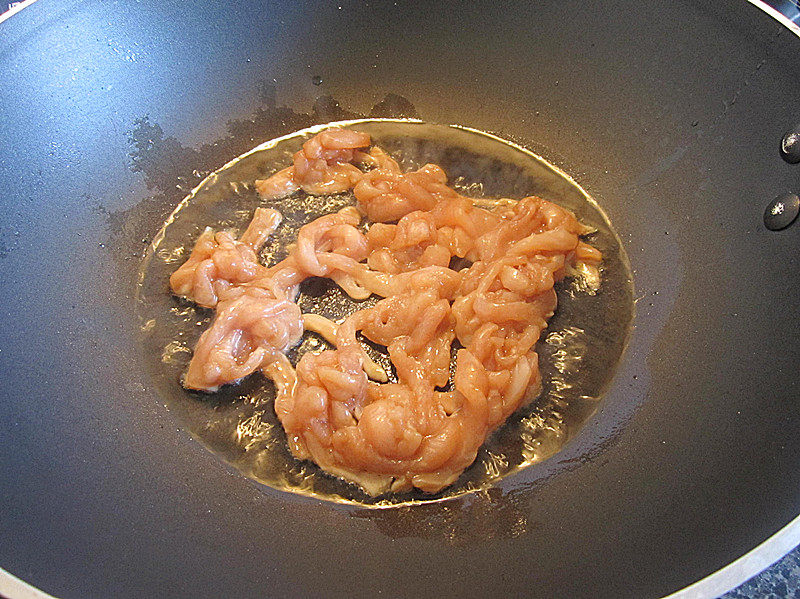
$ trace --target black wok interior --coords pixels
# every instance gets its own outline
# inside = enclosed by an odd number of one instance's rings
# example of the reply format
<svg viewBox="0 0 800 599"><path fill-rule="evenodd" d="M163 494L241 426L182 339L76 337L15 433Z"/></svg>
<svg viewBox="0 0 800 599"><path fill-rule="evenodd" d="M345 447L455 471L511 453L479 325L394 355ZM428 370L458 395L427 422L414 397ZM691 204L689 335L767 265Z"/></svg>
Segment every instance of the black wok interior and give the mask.
<svg viewBox="0 0 800 599"><path fill-rule="evenodd" d="M778 194L800 189L800 168L780 160L780 136L800 120L800 39L747 1L452 2L79 2L40 0L0 25L0 375L0 567L58 597L239 596L510 595L588 597L653 597L675 591L731 562L776 532L800 512L800 448L797 370L800 225L773 233L761 224L765 205ZM525 145L571 174L605 209L625 244L634 273L637 315L627 354L597 413L563 451L484 492L434 504L381 510L331 504L262 487L237 473L191 438L152 387L135 349L138 324L134 311L136 276L145 248L174 206L207 173L261 142L309 125L360 116L412 116L491 131Z"/></svg>

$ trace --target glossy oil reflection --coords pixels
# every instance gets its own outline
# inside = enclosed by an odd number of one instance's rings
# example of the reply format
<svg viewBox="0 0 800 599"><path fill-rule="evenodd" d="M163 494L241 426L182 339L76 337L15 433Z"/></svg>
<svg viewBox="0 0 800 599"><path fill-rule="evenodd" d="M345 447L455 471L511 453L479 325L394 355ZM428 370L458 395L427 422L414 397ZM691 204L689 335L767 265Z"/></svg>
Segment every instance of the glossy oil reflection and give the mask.
<svg viewBox="0 0 800 599"><path fill-rule="evenodd" d="M558 286L559 307L538 347L543 381L543 393L490 437L475 462L454 485L433 496L415 492L375 498L367 496L359 488L322 473L313 463L297 461L290 455L282 429L272 409L273 384L256 374L211 396L186 391L178 384L197 338L208 323L212 313L168 294L167 278L186 257L203 227L242 229L258 204L276 207L285 217L282 225L260 254L264 264L280 261L302 224L354 202L351 193L319 197L296 196L274 202L260 202L252 186L254 180L277 170L317 127L273 140L241 156L207 178L179 206L151 245L140 274L139 303L145 359L158 389L196 437L247 476L275 488L334 501L380 507L431 501L450 509L444 500L480 490L471 502L493 497L492 482L555 454L594 410L623 352L633 314L632 285L628 263L620 243L603 212L571 179L535 155L493 136L465 128L433 125L411 120L351 120L347 125L364 131L400 161L404 168L417 168L428 161L442 165L453 185L463 193L484 198L541 196L573 210L583 222L597 229L591 240L605 255L602 288L591 295L573 278ZM338 321L365 305L351 300L328 280L311 279L301 286L300 306L304 312L316 312ZM320 351L327 343L314 333L306 333L299 346L289 353L293 363L306 351ZM378 363L389 368L388 359L379 346L367 349ZM515 516L511 529L522 530L528 525Z"/></svg>

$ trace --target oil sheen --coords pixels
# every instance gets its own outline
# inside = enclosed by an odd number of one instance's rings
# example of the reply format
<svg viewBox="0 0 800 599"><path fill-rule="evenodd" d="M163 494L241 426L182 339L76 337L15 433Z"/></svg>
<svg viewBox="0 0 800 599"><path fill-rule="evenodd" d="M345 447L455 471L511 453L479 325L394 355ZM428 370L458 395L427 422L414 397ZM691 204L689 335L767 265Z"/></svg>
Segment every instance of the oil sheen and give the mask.
<svg viewBox="0 0 800 599"><path fill-rule="evenodd" d="M148 250L140 272L137 304L141 325L141 348L154 386L190 432L202 444L250 478L277 489L336 501L378 506L436 500L484 488L556 453L595 411L623 353L634 314L633 286L629 264L621 243L599 205L566 174L533 153L490 134L458 126L445 126L405 120L360 120L317 126L266 143L230 162L204 180L173 212ZM603 253L601 288L594 294L579 279L569 278L556 285L559 306L537 345L543 386L540 396L509 418L487 441L476 459L455 484L434 495L412 492L374 498L353 485L323 473L315 464L295 459L289 452L284 432L273 410L274 390L271 382L258 373L210 395L186 390L179 383L199 336L210 322L213 312L170 294L168 279L189 254L203 228L244 230L257 206L270 206L282 212L283 222L261 252L261 261L268 266L284 258L301 225L356 202L351 193L314 197L300 192L288 198L265 203L254 191L254 181L290 164L292 155L312 134L331 126L345 126L371 134L373 142L388 151L407 171L431 162L444 167L451 185L465 195L488 200L538 195L573 211L581 222L597 229L588 240ZM301 285L298 302L303 312L314 312L337 321L379 299L353 301L329 280L312 278ZM294 364L306 352L318 352L329 346L320 336L306 331L299 345L287 354ZM365 342L366 351L390 373L392 369L384 348Z"/></svg>

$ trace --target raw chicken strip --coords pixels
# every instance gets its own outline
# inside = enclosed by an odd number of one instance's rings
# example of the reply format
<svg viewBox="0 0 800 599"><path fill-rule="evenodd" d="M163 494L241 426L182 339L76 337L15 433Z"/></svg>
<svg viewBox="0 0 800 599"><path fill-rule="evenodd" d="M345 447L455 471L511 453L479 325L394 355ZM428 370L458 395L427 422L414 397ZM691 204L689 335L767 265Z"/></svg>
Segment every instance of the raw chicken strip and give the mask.
<svg viewBox="0 0 800 599"><path fill-rule="evenodd" d="M377 159L357 151L370 145L369 135L345 129L330 129L320 133L304 143L301 150L294 154L292 166L277 172L271 178L255 181L256 189L263 199L275 199L287 196L302 188L306 192L313 195L331 194L346 191L351 188L359 181L363 174L352 162L356 160L363 162L378 163Z"/></svg>
<svg viewBox="0 0 800 599"><path fill-rule="evenodd" d="M471 463L488 435L540 391L541 382L535 345L557 305L554 284L568 274L583 272L589 285L598 286L601 252L578 238L590 231L565 209L537 197L494 201L470 199L449 188L444 170L432 163L407 174L379 147L363 152L370 142L369 135L333 128L308 140L289 167L256 184L263 197L280 197L301 189L312 194L353 190L358 206L372 222L366 235L358 228L362 216L352 207L317 219L302 228L288 258L269 268L259 265L255 252L280 220L276 212L257 211L252 224L237 242L229 233L203 232L191 256L170 279L174 292L218 311L215 320L200 340L183 383L188 387L210 391L260 369L276 384L275 408L296 458L312 460L329 473L357 483L370 494L417 489L433 493L454 482ZM328 277L358 300L374 294L384 297L373 306L357 311L339 326L316 315L302 315L294 302L299 284L308 277ZM295 371L283 352L301 339L304 323L334 343L336 349L302 355ZM386 382L386 374L367 357L356 336L359 331L370 341L385 346L396 371L397 382ZM451 349L456 338L461 345L450 390ZM461 270L450 269L452 258L463 258ZM364 173L354 163L374 167Z"/></svg>

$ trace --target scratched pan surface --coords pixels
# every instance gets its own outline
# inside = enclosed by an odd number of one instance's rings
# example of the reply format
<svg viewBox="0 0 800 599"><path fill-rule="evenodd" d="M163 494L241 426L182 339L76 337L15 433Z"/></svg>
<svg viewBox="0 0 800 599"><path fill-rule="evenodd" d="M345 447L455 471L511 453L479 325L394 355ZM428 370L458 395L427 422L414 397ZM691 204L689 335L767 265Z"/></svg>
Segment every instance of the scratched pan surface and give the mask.
<svg viewBox="0 0 800 599"><path fill-rule="evenodd" d="M800 117L800 39L748 2L678 2L656 5L633 2L459 3L116 3L39 1L0 25L0 374L0 567L59 597L468 595L505 594L583 597L660 596L706 576L758 545L800 514L800 450L797 365L800 356L798 226L777 233L764 230L760 216L771 197L800 187L800 170L780 160L777 141ZM137 349L136 278L145 249L167 215L203 176L259 143L309 125L364 116L411 117L490 130L533 149L575 177L604 207L625 245L634 274L637 314L628 349L594 416L558 454L497 483L486 492L418 506L377 510L302 497L253 483L194 440L155 388Z"/></svg>

